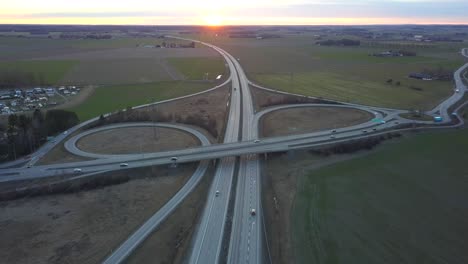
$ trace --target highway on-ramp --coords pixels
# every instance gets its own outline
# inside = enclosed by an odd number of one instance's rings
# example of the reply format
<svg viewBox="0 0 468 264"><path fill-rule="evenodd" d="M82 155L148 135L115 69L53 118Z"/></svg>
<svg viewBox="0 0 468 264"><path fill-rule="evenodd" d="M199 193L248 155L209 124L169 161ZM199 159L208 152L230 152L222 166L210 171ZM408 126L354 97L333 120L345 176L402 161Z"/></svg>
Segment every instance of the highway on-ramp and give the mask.
<svg viewBox="0 0 468 264"><path fill-rule="evenodd" d="M120 263L155 229L194 188L206 171L207 160L220 159L208 195L208 199L194 238L188 263L220 263L222 256L229 202L237 160L240 156L232 227L227 258L228 263L260 263L264 262L262 239L263 229L261 201L260 174L259 160L256 154L328 145L409 129L399 127L403 125L420 124L435 124L431 122L424 122L408 120L399 116L405 111L346 104L331 107L352 107L371 112L379 119L385 121L380 123L368 122L354 126L340 129L335 132L325 131L258 140L258 121L265 113L282 108L314 106L311 104L274 107L255 114L249 87L249 82L238 61L225 51L207 43L199 42L217 50L225 59L232 74L228 80L232 82L229 113L225 135L224 144L157 153L120 155L95 156L98 160L43 166L35 166L29 169L23 168L6 168L13 165L21 165L21 162L6 164L0 172L0 182L50 176L73 172L73 168L80 167L86 173L105 171L120 170L118 163L129 162L134 167L140 167L173 163L171 157L178 157L178 162L202 161L197 171L187 184L160 210L109 256L105 263ZM444 118L441 128L463 126L463 120L449 112L450 108L461 100L468 90L462 81L462 72L468 68L467 63L455 73L455 82L456 88L454 94L428 113L434 116L439 115ZM62 134L53 144L46 145L43 150L32 155L30 162L34 162L67 136ZM69 133L73 133L93 121L91 120L69 130ZM69 149L76 148L76 141L70 140ZM79 155L89 157L90 153L78 152ZM455 118L459 124L450 124ZM466 49L461 54L468 56ZM458 112L462 106L454 110ZM255 214L251 213L254 208Z"/></svg>

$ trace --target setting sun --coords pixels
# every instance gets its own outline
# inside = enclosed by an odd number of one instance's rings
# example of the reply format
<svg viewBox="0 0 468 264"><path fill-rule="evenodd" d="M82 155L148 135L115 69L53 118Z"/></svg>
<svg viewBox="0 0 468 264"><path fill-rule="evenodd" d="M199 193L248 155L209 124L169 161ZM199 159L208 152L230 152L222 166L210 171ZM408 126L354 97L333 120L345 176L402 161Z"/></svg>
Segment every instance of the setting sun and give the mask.
<svg viewBox="0 0 468 264"><path fill-rule="evenodd" d="M218 16L207 16L203 18L204 24L211 26L218 26L222 25L223 21L222 17Z"/></svg>

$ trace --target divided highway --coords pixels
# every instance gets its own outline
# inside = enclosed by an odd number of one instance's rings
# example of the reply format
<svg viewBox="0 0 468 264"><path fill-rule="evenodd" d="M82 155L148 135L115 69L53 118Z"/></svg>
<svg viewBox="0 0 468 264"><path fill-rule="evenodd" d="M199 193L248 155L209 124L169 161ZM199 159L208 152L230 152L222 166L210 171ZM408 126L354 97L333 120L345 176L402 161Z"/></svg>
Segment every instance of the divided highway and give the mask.
<svg viewBox="0 0 468 264"><path fill-rule="evenodd" d="M35 166L31 168L6 168L23 164L19 161L6 164L0 172L0 182L51 176L72 173L74 168L80 167L84 173L118 170L121 162L128 162L133 168L172 163L171 157L177 157L180 163L196 161L202 161L194 175L180 191L162 208L110 255L104 263L122 263L196 186L206 172L209 160L219 159L214 178L209 190L207 202L193 240L192 248L188 263L218 263L223 260L222 253L227 250L227 262L232 264L239 263L260 263L264 262L263 249L263 229L261 201L261 184L259 160L256 154L328 145L401 130L396 128L402 125L419 123L424 124L433 124L433 122L421 122L404 119L398 116L406 111L346 104L328 106L357 108L371 113L377 118L386 122L377 123L372 121L350 127L339 129L334 133L326 131L264 139L258 142L258 131L259 119L266 113L280 109L302 107L327 106L314 104L290 105L273 107L256 114L254 108L249 87L249 82L238 61L225 51L211 44L199 42L218 51L225 59L231 75L227 82L231 81L232 85L224 144L210 145L202 139L202 147L141 155L99 155L81 151L76 146L76 142L82 137L106 128L101 128L80 134L67 141L65 145L68 150L77 155L98 158L98 160L43 166ZM456 92L427 114L443 116L445 125L457 118L460 122L452 127L464 125L463 120L449 113L449 109L461 99L468 90L461 79L463 71L468 68L467 63L455 73ZM238 173L231 233L229 240L229 249L223 248L226 235L226 222L233 181L236 171ZM67 135L60 135L55 143L50 143L34 154L27 162L34 163L41 157L64 139ZM177 125L158 124L156 125L181 129L196 134L195 132ZM69 130L73 133L94 120L91 120ZM468 58L468 50L464 49L461 53ZM240 161L237 168L237 156Z"/></svg>
<svg viewBox="0 0 468 264"><path fill-rule="evenodd" d="M262 225L261 195L260 188L260 164L257 154L241 155L238 176L234 210L228 257L228 263L262 263L262 236L263 232ZM240 79L241 87L243 108L242 141L254 141L258 139L257 131L254 125L254 107L251 92L249 88L248 80L245 74L237 60L230 56L234 62Z"/></svg>
<svg viewBox="0 0 468 264"><path fill-rule="evenodd" d="M237 161L236 157L227 157L221 159L219 163L211 186L209 191L208 198L202 217L194 238L192 251L189 260L189 264L220 263L226 220L234 175ZM241 97L239 92L240 86L237 70L229 54L219 48L209 45L220 53L225 59L228 64L231 74L232 82L230 106L230 110L224 139L224 143L238 142L240 133L239 127L241 120Z"/></svg>

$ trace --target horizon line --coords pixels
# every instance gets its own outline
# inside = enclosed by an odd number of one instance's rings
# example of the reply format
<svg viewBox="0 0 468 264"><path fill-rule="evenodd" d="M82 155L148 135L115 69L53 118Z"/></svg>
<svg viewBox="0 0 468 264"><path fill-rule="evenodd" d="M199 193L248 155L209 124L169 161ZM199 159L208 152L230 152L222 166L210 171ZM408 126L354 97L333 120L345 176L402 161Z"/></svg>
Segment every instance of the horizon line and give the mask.
<svg viewBox="0 0 468 264"><path fill-rule="evenodd" d="M216 28L238 26L274 26L278 27L297 26L362 26L468 26L468 22L466 23L453 23L447 22L449 23L384 23L362 24L229 24L217 25L195 24L90 24L58 23L23 23L0 23L0 26L182 26L205 27Z"/></svg>

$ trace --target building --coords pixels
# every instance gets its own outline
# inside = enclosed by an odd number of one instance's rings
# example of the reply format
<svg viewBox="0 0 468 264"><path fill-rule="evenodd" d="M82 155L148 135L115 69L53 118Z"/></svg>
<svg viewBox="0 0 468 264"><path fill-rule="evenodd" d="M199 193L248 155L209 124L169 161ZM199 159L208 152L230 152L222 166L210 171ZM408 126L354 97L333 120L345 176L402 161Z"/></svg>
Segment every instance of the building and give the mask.
<svg viewBox="0 0 468 264"><path fill-rule="evenodd" d="M33 90L26 90L25 95L27 97L32 97L34 94Z"/></svg>
<svg viewBox="0 0 468 264"><path fill-rule="evenodd" d="M55 89L53 88L46 88L45 90L44 88L46 95L50 97L55 95Z"/></svg>

